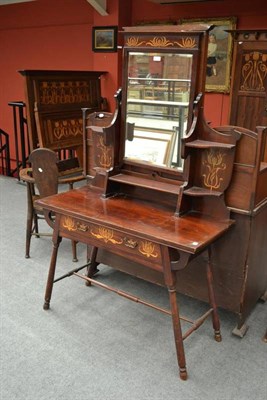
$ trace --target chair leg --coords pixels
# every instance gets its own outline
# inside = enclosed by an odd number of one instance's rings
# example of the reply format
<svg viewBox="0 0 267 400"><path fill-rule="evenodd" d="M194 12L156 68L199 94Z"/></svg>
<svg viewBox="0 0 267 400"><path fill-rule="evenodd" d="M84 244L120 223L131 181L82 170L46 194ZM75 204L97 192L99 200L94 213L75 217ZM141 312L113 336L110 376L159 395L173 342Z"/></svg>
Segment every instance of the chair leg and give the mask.
<svg viewBox="0 0 267 400"><path fill-rule="evenodd" d="M35 213L34 212L33 217L34 225L32 231L33 232L35 232L35 236L38 238L40 238L39 231L38 219L38 215Z"/></svg>
<svg viewBox="0 0 267 400"><path fill-rule="evenodd" d="M26 243L25 258L29 258L30 256L30 245L32 233L34 218L33 206L31 196L31 189L29 186L29 184L27 184L27 214L26 233Z"/></svg>
<svg viewBox="0 0 267 400"><path fill-rule="evenodd" d="M76 262L78 261L77 254L77 241L72 240L71 242L72 244L72 250L73 260L71 261Z"/></svg>
<svg viewBox="0 0 267 400"><path fill-rule="evenodd" d="M26 243L25 258L30 258L30 245L32 233L33 218L28 214L27 218L26 231Z"/></svg>
<svg viewBox="0 0 267 400"><path fill-rule="evenodd" d="M222 340L220 330L220 324L215 296L214 292L213 283L213 277L211 261L211 257L210 250L208 250L208 260L206 269L207 273L208 290L209 294L209 301L212 308L213 309L212 314L212 319L214 331L214 336L216 341L219 342Z"/></svg>

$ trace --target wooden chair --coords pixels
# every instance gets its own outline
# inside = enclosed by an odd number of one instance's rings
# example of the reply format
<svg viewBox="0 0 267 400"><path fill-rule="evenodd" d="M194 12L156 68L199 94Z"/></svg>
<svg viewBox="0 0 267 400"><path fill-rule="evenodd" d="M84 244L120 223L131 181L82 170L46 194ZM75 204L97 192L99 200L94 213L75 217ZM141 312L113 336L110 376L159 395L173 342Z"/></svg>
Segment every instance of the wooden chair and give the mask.
<svg viewBox="0 0 267 400"><path fill-rule="evenodd" d="M38 219L44 219L42 207L36 205L36 200L58 193L58 185L63 183L68 184L72 187L73 183L76 181L75 176L71 181L69 177L63 178L59 177L58 160L56 153L50 149L44 148L34 149L28 158L33 168L25 168L20 171L20 176L21 180L25 181L27 185L27 214L26 237L26 248L25 257L30 258L30 248L31 238L33 235L39 238L41 236L51 236L51 233L43 233L39 232ZM73 261L77 261L76 242L72 241L72 247Z"/></svg>

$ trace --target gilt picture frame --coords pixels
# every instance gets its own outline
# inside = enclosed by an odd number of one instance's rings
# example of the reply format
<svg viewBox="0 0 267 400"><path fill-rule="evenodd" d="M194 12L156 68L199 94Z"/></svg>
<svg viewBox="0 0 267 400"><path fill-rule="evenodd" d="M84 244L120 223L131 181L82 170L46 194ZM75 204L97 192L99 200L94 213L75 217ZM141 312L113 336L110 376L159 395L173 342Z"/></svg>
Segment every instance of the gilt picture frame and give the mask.
<svg viewBox="0 0 267 400"><path fill-rule="evenodd" d="M232 60L233 42L232 35L227 31L236 28L236 17L227 17L223 18L215 18L193 19L184 19L179 21L180 24L197 24L201 23L211 25L213 26L209 33L209 43L206 76L206 83L205 88L206 92L219 92L228 93L230 92L231 66Z"/></svg>
<svg viewBox="0 0 267 400"><path fill-rule="evenodd" d="M166 131L150 128L137 127L134 132L134 141L126 141L126 151L127 157L137 161L147 162L145 163L153 164L170 167L172 159L174 142L175 140L175 131Z"/></svg>
<svg viewBox="0 0 267 400"><path fill-rule="evenodd" d="M92 50L95 52L116 52L117 50L117 34L118 30L117 26L94 26L92 29Z"/></svg>

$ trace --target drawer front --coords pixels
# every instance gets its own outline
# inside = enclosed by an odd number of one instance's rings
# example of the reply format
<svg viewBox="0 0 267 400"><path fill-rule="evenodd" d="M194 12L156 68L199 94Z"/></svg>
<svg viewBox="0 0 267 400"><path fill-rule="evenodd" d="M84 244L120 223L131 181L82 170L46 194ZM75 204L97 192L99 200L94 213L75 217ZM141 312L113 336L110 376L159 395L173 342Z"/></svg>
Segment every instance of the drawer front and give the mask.
<svg viewBox="0 0 267 400"><path fill-rule="evenodd" d="M117 230L111 228L96 224L84 222L74 218L66 216L62 216L60 222L60 230L64 237L64 231L69 238L69 234L73 239L93 245L97 247L103 247L123 256L139 261L147 265L152 265L154 269L161 269L162 262L161 261L161 253L159 245L148 240L131 235L125 234Z"/></svg>

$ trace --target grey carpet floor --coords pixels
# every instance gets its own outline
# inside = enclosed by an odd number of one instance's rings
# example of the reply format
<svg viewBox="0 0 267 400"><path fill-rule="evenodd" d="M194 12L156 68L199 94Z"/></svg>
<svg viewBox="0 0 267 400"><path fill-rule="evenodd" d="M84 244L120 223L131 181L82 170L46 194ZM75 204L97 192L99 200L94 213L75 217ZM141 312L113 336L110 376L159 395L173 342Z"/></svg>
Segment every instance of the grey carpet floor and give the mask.
<svg viewBox="0 0 267 400"><path fill-rule="evenodd" d="M1 234L0 238L1 294L1 400L120 400L181 400L267 400L267 345L261 339L266 330L267 314L267 305L259 302L248 320L249 329L242 341L230 333L236 324L236 316L224 310L220 310L223 341L217 344L213 339L213 331L209 320L185 341L185 347L189 377L185 383L179 379L173 336L171 318L144 306L136 304L96 287L86 287L83 281L75 277L68 278L54 285L50 311L43 311L42 305L51 251L51 238L32 239L30 259L24 259L26 210L26 187L11 178L0 177L0 198ZM123 274L105 266L101 266L101 280L154 302L168 308L168 297L165 289ZM76 267L71 260L71 246L69 240L62 240L58 259L58 274ZM206 304L180 295L181 313L194 318L207 308ZM85 261L86 251L84 244L78 244L79 261L81 265ZM49 228L43 222L43 229Z"/></svg>

